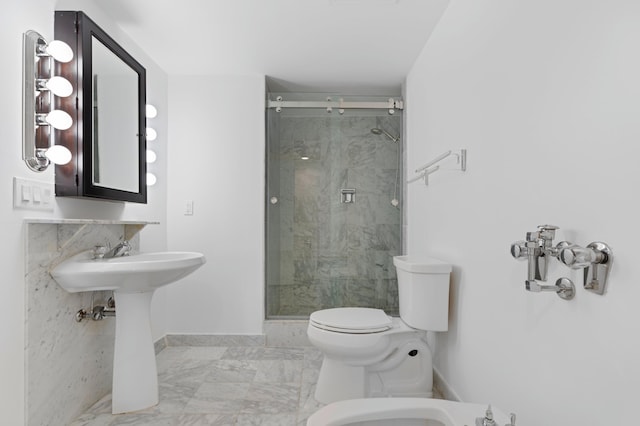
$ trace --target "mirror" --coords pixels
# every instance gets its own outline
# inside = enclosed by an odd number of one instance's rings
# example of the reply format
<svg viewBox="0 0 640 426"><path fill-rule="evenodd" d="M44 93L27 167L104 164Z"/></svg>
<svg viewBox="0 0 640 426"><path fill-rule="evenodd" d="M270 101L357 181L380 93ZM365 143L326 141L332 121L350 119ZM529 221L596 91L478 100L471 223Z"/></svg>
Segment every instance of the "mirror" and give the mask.
<svg viewBox="0 0 640 426"><path fill-rule="evenodd" d="M57 143L68 147L75 156L69 164L56 166L56 196L86 197L103 199L146 203L146 138L145 134L146 70L111 37L81 11L55 11L55 38L67 42L74 51L74 60L65 64L60 64L55 72L71 81L76 94L57 101L56 108L66 111L74 118L74 128L64 131L56 131Z"/></svg>

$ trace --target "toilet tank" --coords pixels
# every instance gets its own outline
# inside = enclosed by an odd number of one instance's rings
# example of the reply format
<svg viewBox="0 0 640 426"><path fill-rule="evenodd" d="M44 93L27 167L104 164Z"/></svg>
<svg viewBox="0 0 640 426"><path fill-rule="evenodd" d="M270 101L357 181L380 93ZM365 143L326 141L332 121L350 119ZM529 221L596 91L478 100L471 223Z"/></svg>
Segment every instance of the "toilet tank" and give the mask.
<svg viewBox="0 0 640 426"><path fill-rule="evenodd" d="M448 317L450 276L452 265L437 259L423 257L401 256L394 256L393 261L397 271L400 316L407 325L417 329L432 331L448 331Z"/></svg>

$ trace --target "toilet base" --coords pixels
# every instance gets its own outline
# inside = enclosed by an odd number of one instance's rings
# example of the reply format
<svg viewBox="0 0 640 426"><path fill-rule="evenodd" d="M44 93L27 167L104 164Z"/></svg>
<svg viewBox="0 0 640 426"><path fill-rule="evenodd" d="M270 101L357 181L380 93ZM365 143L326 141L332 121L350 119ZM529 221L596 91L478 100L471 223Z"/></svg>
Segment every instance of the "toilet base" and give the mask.
<svg viewBox="0 0 640 426"><path fill-rule="evenodd" d="M348 399L365 398L366 373L364 366L350 366L338 361L325 357L323 361L316 386L315 399L320 402L327 403Z"/></svg>
<svg viewBox="0 0 640 426"><path fill-rule="evenodd" d="M325 357L321 367L315 393L315 400L326 404L342 400L375 397L432 397L433 377L431 350L423 339L413 338L403 343L385 359L378 363L368 366L353 366L340 361Z"/></svg>

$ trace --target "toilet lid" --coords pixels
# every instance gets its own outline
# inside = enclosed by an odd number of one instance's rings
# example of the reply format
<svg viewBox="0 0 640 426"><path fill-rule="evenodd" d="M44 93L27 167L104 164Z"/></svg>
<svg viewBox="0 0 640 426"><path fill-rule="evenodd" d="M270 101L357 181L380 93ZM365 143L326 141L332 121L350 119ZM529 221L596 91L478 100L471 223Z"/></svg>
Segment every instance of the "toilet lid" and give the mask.
<svg viewBox="0 0 640 426"><path fill-rule="evenodd" d="M310 323L319 328L336 332L356 334L375 333L385 331L392 327L392 320L383 310L370 308L335 308L322 310L314 312L310 315Z"/></svg>

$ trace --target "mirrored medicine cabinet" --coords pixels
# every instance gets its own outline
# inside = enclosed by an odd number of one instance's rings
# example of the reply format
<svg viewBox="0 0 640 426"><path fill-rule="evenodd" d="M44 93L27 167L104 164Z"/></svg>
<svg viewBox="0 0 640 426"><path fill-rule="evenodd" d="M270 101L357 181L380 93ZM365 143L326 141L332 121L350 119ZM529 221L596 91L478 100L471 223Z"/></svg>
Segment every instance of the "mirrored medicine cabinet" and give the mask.
<svg viewBox="0 0 640 426"><path fill-rule="evenodd" d="M56 143L66 146L73 154L72 161L64 165L56 165L55 180L56 196L90 198L141 203L147 203L145 114L146 94L146 72L144 67L82 11L55 11L55 39L67 42L74 52L74 58L71 62L57 65L55 72L69 80L75 89L71 97L57 99L56 108L64 110L72 116L74 124L70 130L56 131Z"/></svg>

